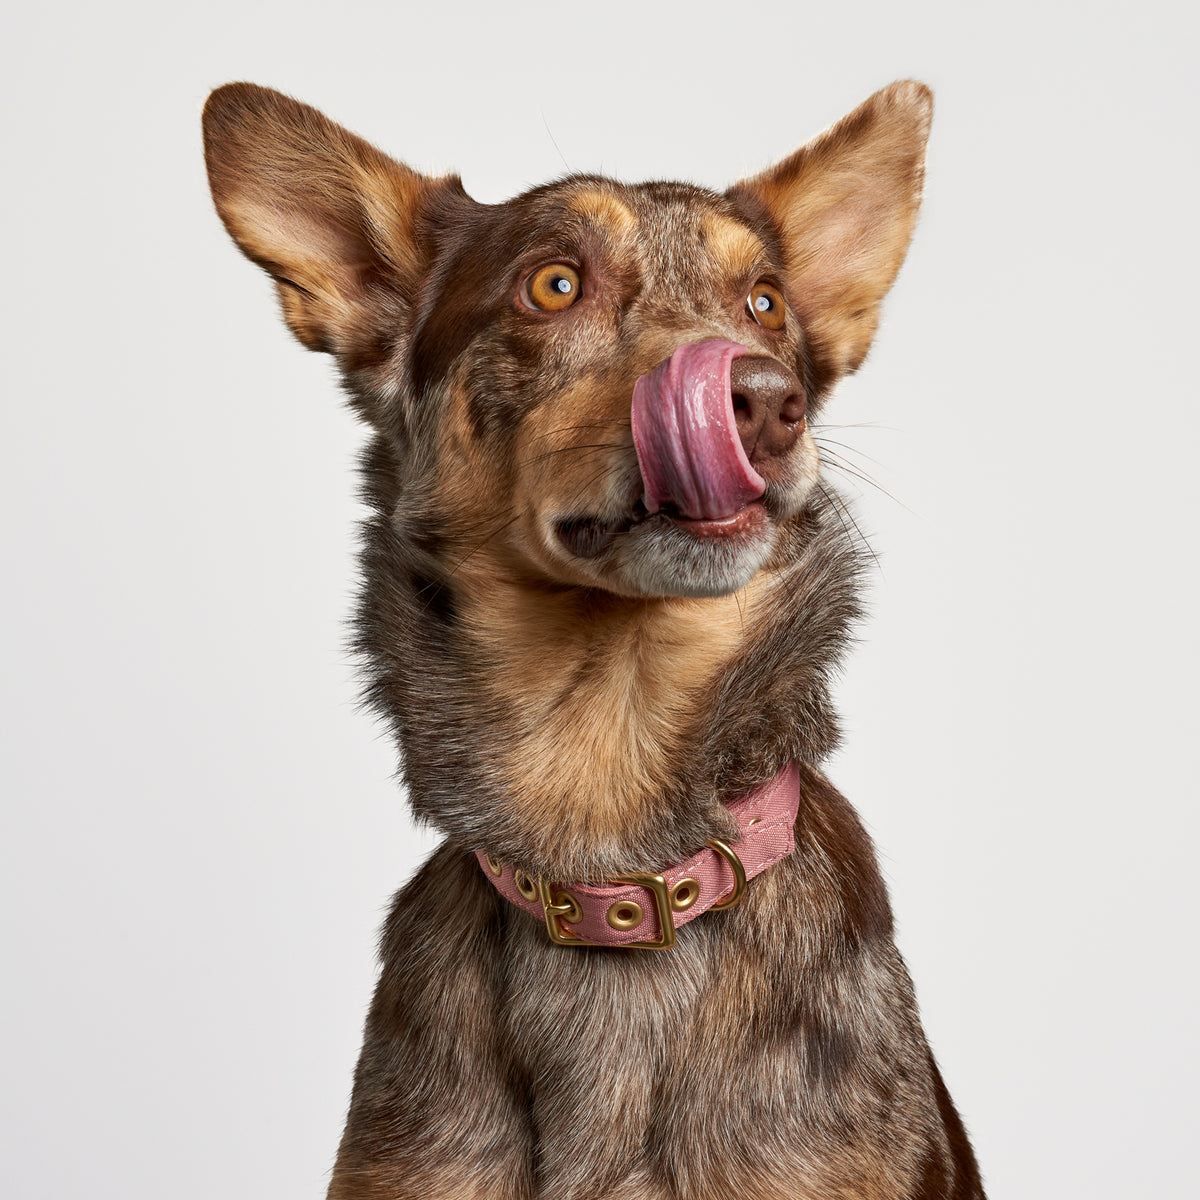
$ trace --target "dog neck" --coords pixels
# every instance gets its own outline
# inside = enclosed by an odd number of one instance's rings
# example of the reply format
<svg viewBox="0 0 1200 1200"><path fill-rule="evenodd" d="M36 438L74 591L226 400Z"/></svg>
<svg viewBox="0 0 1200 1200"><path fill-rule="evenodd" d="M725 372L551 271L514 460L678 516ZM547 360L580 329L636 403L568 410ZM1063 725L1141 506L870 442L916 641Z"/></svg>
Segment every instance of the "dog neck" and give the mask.
<svg viewBox="0 0 1200 1200"><path fill-rule="evenodd" d="M499 578L488 564L480 564L480 588L463 587L462 620L477 657L489 667L482 682L492 707L506 714L496 764L505 791L521 809L523 821L557 831L556 838L615 849L655 796L669 790L683 771L710 687L738 652L756 618L758 597L768 591L773 579L762 575L740 594L711 599L631 600L576 588L551 593Z"/></svg>
<svg viewBox="0 0 1200 1200"><path fill-rule="evenodd" d="M773 777L788 760L815 763L835 745L836 727L827 696L827 681L857 610L858 556L832 510L815 505L781 533L791 542L778 557L787 567L765 570L742 592L720 598L632 600L581 588L549 588L524 579L484 553L437 585L412 570L410 549L390 535L391 561L379 562L368 537L368 584L361 626L375 671L371 697L392 719L403 747L405 778L416 814L439 826L466 850L485 849L526 872L560 879L600 880L681 860L712 838L729 839L737 833L723 804ZM372 578L385 568L390 578L410 577L406 611L398 610L399 591L374 585Z"/></svg>

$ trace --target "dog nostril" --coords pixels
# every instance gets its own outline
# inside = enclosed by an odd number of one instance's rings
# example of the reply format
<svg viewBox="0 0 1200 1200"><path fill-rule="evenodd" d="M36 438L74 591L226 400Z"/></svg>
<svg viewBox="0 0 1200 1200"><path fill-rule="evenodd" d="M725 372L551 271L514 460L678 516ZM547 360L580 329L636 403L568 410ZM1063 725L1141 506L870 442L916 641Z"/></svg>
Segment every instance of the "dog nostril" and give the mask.
<svg viewBox="0 0 1200 1200"><path fill-rule="evenodd" d="M796 425L804 418L806 411L806 399L803 394L792 394L785 399L780 409L779 418L783 424L792 427Z"/></svg>
<svg viewBox="0 0 1200 1200"><path fill-rule="evenodd" d="M737 393L733 393L732 398L735 417L740 415L745 416L749 416L751 407L749 401L744 395Z"/></svg>

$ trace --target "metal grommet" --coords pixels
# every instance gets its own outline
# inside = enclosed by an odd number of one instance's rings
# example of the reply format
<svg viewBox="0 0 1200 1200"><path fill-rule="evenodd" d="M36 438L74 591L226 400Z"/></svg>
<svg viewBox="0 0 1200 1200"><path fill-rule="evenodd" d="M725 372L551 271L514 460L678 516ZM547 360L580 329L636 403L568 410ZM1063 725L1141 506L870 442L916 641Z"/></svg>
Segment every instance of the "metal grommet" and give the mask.
<svg viewBox="0 0 1200 1200"><path fill-rule="evenodd" d="M756 824L761 822L762 818L754 817L748 822L748 826L752 826Z"/></svg>
<svg viewBox="0 0 1200 1200"><path fill-rule="evenodd" d="M484 858L488 868L494 876L501 876L503 869L503 864L491 855L485 854Z"/></svg>
<svg viewBox="0 0 1200 1200"><path fill-rule="evenodd" d="M520 870L514 870L514 882L520 895L528 901L536 900L538 893L536 883L524 872Z"/></svg>
<svg viewBox="0 0 1200 1200"><path fill-rule="evenodd" d="M688 877L675 882L670 891L670 905L672 910L678 912L684 911L694 904L699 895L699 884L694 878Z"/></svg>
<svg viewBox="0 0 1200 1200"><path fill-rule="evenodd" d="M615 903L608 908L606 915L606 921L612 928L623 931L630 930L640 925L643 919L643 910L639 904L630 900L623 900Z"/></svg>

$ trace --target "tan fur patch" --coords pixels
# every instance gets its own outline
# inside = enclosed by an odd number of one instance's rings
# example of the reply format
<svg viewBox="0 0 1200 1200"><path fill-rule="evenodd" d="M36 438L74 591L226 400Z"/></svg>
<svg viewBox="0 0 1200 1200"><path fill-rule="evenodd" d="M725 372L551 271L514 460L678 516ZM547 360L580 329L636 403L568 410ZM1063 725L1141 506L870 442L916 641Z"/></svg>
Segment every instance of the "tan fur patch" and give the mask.
<svg viewBox="0 0 1200 1200"><path fill-rule="evenodd" d="M605 225L613 232L621 236L628 237L635 233L637 226L637 220L634 214L625 204L612 194L597 190L589 190L580 193L571 199L567 206L567 211L599 224Z"/></svg>
<svg viewBox="0 0 1200 1200"><path fill-rule="evenodd" d="M671 760L688 732L699 692L734 654L752 618L756 597L767 584L761 576L743 593L718 599L636 601L566 592L537 592L497 583L493 569L481 566L465 584L464 622L487 659L493 692L518 718L521 732L502 765L512 800L532 820L563 837L607 843L626 826L646 797L670 787Z"/></svg>
<svg viewBox="0 0 1200 1200"><path fill-rule="evenodd" d="M511 472L493 457L474 435L467 410L467 403L461 389L456 389L446 407L446 415L439 432L438 458L446 467L438 473L437 494L440 510L448 515L453 523L444 531L452 543L451 565L466 556L472 556L502 532L512 511L511 487L506 485Z"/></svg>
<svg viewBox="0 0 1200 1200"><path fill-rule="evenodd" d="M706 215L703 222L706 248L719 276L734 280L746 275L763 261L765 249L760 239L742 223L720 214L712 213Z"/></svg>

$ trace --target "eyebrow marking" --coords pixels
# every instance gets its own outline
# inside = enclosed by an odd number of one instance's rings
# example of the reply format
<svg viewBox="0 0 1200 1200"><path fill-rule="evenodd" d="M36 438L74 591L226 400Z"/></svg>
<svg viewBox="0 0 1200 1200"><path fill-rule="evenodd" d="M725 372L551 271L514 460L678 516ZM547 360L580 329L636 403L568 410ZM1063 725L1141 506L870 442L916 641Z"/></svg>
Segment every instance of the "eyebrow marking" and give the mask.
<svg viewBox="0 0 1200 1200"><path fill-rule="evenodd" d="M764 259L766 249L762 241L746 226L722 214L710 214L705 217L702 227L706 242L706 249L720 270L729 276L739 276L748 272Z"/></svg>
<svg viewBox="0 0 1200 1200"><path fill-rule="evenodd" d="M637 227L637 219L631 209L613 195L597 190L589 190L572 197L567 206L568 212L582 217L596 224L608 227L609 231L625 236L632 235Z"/></svg>

